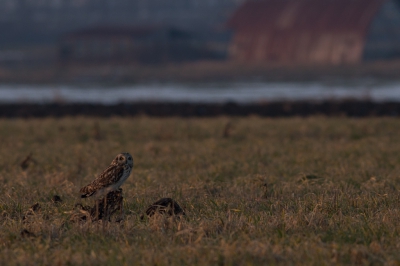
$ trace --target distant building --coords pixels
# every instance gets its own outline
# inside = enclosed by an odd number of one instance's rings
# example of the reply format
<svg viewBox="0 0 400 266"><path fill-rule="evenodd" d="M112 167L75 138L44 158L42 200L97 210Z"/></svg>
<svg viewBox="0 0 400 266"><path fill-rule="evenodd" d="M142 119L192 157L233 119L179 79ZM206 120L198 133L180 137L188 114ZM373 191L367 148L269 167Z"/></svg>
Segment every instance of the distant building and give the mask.
<svg viewBox="0 0 400 266"><path fill-rule="evenodd" d="M229 47L229 55L232 60L250 62L265 62L273 64L350 64L372 59L384 59L400 57L400 1L395 0L261 0L246 2L238 8L228 23L229 27L235 32Z"/></svg>
<svg viewBox="0 0 400 266"><path fill-rule="evenodd" d="M189 32L173 28L147 27L131 27L127 28L113 27L97 27L73 32L63 36L60 45L59 57L61 62L66 63L118 63L128 63L155 64L171 62L195 61L193 60L216 58L217 54L210 50L205 43L198 40Z"/></svg>

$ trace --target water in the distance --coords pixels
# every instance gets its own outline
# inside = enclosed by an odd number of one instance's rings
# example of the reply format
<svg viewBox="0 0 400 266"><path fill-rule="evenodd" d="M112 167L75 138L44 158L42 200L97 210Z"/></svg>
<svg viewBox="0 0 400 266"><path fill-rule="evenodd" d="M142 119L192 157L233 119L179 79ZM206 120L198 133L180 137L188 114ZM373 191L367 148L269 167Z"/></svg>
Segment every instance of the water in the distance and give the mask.
<svg viewBox="0 0 400 266"><path fill-rule="evenodd" d="M379 101L395 101L400 102L400 81L394 82L379 82L371 80L359 80L359 81L336 83L317 82L301 83L242 83L222 84L218 83L212 84L159 84L125 85L110 87L106 86L52 85L0 85L0 102L5 103L49 103L53 102L76 103L91 103L114 104L124 102L195 102L218 103L228 102L251 103L286 100L290 101L307 100L330 100L353 99Z"/></svg>

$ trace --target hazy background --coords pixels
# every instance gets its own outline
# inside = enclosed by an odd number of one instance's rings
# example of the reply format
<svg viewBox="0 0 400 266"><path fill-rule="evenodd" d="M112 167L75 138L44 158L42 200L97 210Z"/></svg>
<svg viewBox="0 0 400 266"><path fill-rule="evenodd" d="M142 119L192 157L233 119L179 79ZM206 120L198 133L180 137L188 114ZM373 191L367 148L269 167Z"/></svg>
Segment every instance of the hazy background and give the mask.
<svg viewBox="0 0 400 266"><path fill-rule="evenodd" d="M92 101L107 102L109 98L101 98L106 90L117 93L113 101L157 100L220 101L249 99L249 101L287 99L291 100L350 97L377 100L398 99L400 71L400 0L351 0L347 1L317 0L253 1L235 0L5 0L0 0L0 96L1 102L26 101L49 101L56 98L64 98L71 101L88 98L82 95L93 95Z"/></svg>
<svg viewBox="0 0 400 266"><path fill-rule="evenodd" d="M14 45L55 44L63 33L89 27L102 25L123 26L132 25L141 26L159 24L166 26L174 26L192 31L209 31L223 25L233 11L243 0L170 0L166 1L158 0L0 0L0 32L2 36L0 40L2 47L13 47Z"/></svg>

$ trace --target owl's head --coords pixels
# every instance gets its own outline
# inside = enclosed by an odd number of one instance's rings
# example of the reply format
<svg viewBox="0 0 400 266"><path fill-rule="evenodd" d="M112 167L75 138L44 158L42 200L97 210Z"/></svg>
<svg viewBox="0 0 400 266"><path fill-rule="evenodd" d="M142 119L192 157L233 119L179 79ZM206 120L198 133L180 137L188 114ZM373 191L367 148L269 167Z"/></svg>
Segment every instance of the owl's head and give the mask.
<svg viewBox="0 0 400 266"><path fill-rule="evenodd" d="M133 166L133 160L132 156L128 153L119 153L115 158L112 163L114 165L128 165L131 169Z"/></svg>

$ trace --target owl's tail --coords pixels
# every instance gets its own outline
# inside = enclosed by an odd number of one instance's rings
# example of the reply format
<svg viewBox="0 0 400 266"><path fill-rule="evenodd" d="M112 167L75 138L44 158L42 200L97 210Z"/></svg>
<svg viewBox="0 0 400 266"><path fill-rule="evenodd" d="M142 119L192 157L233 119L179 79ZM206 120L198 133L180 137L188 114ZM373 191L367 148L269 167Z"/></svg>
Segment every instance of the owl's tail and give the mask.
<svg viewBox="0 0 400 266"><path fill-rule="evenodd" d="M80 189L81 197L82 198L86 198L92 196L95 192L95 190L89 185L86 186Z"/></svg>

